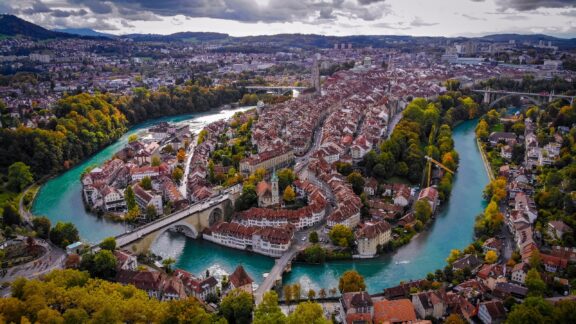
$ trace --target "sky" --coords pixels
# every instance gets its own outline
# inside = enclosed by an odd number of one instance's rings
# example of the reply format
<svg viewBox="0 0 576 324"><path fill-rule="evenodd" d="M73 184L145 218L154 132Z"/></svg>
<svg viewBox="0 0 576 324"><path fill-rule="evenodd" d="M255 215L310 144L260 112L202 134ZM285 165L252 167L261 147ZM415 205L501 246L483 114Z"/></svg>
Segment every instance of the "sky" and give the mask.
<svg viewBox="0 0 576 324"><path fill-rule="evenodd" d="M219 32L237 36L290 33L298 33L332 35L403 35L426 36L479 36L497 33L517 33L526 34L541 33L564 38L576 38L576 0L0 0L0 13L10 13L47 28L89 28L99 31L115 34L144 33L165 34L188 31Z"/></svg>

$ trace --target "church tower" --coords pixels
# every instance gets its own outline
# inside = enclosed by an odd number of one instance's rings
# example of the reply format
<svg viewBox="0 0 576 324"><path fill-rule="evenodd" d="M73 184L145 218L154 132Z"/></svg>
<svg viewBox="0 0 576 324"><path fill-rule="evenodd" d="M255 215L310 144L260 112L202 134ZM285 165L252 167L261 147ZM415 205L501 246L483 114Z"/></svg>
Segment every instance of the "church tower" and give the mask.
<svg viewBox="0 0 576 324"><path fill-rule="evenodd" d="M275 171L274 169L271 180L272 201L272 205L276 205L280 203L279 194L278 178Z"/></svg>

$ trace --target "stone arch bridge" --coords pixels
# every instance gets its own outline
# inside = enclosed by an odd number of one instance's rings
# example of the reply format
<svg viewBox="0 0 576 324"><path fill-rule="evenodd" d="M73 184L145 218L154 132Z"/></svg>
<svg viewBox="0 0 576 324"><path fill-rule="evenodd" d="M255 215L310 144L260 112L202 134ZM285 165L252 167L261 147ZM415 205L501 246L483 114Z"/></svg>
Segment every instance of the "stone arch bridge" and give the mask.
<svg viewBox="0 0 576 324"><path fill-rule="evenodd" d="M179 232L191 238L197 238L202 231L214 224L225 219L226 213L230 212L233 207L233 203L240 193L242 188L232 188L224 191L218 195L193 204L185 209L164 217L128 232L115 237L117 246L135 253L141 253L149 250L157 239L166 231L171 230ZM98 245L94 245L93 249L98 249Z"/></svg>
<svg viewBox="0 0 576 324"><path fill-rule="evenodd" d="M575 96L559 95L553 93L545 93L547 92L540 93L520 92L486 89L484 90L472 90L475 92L484 94L483 103L488 104L490 108L494 107L497 103L507 98L516 97L520 97L524 99L528 100L538 106L540 106L548 102L552 102L553 100L558 98L563 99L567 101L572 105L575 100Z"/></svg>

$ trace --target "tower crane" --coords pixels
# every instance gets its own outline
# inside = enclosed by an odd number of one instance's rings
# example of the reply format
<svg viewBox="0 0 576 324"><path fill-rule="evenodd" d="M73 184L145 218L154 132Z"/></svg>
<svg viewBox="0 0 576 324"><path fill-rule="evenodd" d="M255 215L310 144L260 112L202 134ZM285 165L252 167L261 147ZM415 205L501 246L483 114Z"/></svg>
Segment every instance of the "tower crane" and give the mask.
<svg viewBox="0 0 576 324"><path fill-rule="evenodd" d="M427 187L431 186L430 185L431 175L431 171L432 163L433 163L439 167L452 174L454 174L454 171L453 171L438 161L429 156L425 156L425 158L428 162L428 170L427 183Z"/></svg>

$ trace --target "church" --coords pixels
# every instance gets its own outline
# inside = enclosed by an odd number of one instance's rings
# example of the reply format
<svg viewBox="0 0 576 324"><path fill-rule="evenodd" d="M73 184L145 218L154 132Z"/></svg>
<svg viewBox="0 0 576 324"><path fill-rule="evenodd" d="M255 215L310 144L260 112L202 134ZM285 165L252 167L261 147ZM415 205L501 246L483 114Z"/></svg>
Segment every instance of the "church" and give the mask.
<svg viewBox="0 0 576 324"><path fill-rule="evenodd" d="M260 181L256 186L256 190L258 198L258 207L262 208L272 206L279 205L280 201L279 196L278 178L274 170L271 178L271 182L269 183L264 180Z"/></svg>

